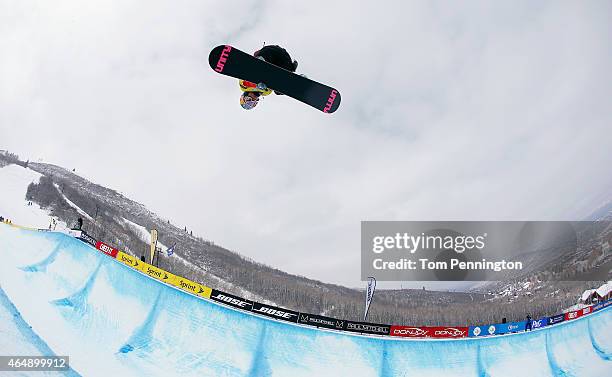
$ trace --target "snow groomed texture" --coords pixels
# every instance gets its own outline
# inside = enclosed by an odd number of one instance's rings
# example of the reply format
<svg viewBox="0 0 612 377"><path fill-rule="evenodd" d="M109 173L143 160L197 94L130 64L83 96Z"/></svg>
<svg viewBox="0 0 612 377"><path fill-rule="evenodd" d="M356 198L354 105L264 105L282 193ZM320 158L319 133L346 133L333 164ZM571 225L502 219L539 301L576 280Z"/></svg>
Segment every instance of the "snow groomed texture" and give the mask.
<svg viewBox="0 0 612 377"><path fill-rule="evenodd" d="M18 229L0 224L0 285L23 318L57 355L69 355L73 369L83 375L282 376L310 376L315 375L348 376L468 375L489 376L505 375L544 376L559 375L600 376L609 374L612 356L611 315L608 307L579 318L529 332L479 338L447 339L407 339L365 336L288 323L253 314L260 306L247 300L228 296L219 300L236 307L251 306L251 312L234 309L205 298L216 292L196 283L183 280L186 293L160 281L171 281L180 287L180 278L149 266L129 267L139 262L132 258L120 263L112 256L122 259L122 253L109 246L104 255L83 242L65 234ZM293 313L279 308L283 315ZM12 350L0 350L0 354L7 354Z"/></svg>

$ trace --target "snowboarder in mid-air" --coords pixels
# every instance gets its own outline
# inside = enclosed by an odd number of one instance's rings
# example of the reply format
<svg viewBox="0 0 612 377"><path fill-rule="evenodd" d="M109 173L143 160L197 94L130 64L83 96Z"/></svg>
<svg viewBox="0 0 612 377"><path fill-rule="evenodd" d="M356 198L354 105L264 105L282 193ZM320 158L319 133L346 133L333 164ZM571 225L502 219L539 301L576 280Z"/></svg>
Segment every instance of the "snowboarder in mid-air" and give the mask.
<svg viewBox="0 0 612 377"><path fill-rule="evenodd" d="M209 54L208 61L211 69L220 74L240 80L239 84L243 93L240 97L240 103L243 108L248 110L254 108L262 96L266 96L274 92L280 95L282 94L306 104L325 113L333 113L338 109L342 97L337 89L310 79L303 75L295 73L298 64L283 47L275 45L265 46L252 55L230 45L220 45L213 48Z"/></svg>
<svg viewBox="0 0 612 377"><path fill-rule="evenodd" d="M288 52L283 48L277 45L268 45L257 51L252 55L274 65L292 72L296 71L298 65L298 61L292 59ZM243 92L240 98L240 104L244 109L249 110L255 107L258 103L261 96L266 96L272 93L272 89L268 88L265 83L254 83L244 80L239 80L239 84L240 88ZM273 91L278 95L283 95L279 91Z"/></svg>

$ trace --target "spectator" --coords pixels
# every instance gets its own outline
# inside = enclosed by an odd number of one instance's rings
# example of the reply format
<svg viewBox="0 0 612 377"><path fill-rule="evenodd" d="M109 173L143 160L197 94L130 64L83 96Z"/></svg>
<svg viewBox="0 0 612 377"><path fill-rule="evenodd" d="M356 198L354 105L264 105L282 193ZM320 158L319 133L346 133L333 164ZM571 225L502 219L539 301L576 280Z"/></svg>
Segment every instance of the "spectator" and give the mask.
<svg viewBox="0 0 612 377"><path fill-rule="evenodd" d="M528 314L527 313L526 320L526 324L525 331L531 331L532 327L532 323L531 316Z"/></svg>

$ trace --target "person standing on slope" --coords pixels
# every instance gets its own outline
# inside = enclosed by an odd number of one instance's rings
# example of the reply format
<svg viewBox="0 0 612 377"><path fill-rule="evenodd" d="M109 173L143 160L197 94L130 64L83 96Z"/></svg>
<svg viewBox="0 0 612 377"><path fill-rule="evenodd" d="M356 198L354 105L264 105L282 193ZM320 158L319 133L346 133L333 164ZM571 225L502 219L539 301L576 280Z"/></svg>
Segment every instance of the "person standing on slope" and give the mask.
<svg viewBox="0 0 612 377"><path fill-rule="evenodd" d="M525 331L531 331L532 329L532 319L530 315L528 314L527 313L526 320L526 324Z"/></svg>
<svg viewBox="0 0 612 377"><path fill-rule="evenodd" d="M257 51L252 55L267 62L292 72L296 71L298 65L298 61L292 59L288 52L283 48L277 45L268 45ZM240 88L243 92L240 98L240 103L243 108L249 110L255 107L258 103L261 96L266 96L272 93L273 90L268 88L265 83L257 83L257 84L244 80L239 80L239 84ZM283 95L280 92L274 91L278 95Z"/></svg>

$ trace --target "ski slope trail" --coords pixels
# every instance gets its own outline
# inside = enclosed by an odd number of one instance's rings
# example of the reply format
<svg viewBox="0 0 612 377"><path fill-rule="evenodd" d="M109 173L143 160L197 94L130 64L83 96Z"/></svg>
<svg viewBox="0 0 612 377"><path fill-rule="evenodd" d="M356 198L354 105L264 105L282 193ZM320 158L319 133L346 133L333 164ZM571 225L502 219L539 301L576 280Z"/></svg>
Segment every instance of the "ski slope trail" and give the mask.
<svg viewBox="0 0 612 377"><path fill-rule="evenodd" d="M315 376L529 376L605 376L612 370L612 311L608 308L575 320L525 333L484 338L453 340L413 340L353 335L280 322L230 308L189 294L157 281L110 258L78 240L61 233L23 230L0 224L0 287L6 296L2 307L15 307L13 317L20 316L19 321L0 321L0 333L6 332L9 326L27 326L34 336L14 336L14 342L0 342L0 355L10 355L33 348L30 339L36 339L37 348L70 357L70 365L76 373L88 376Z"/></svg>

